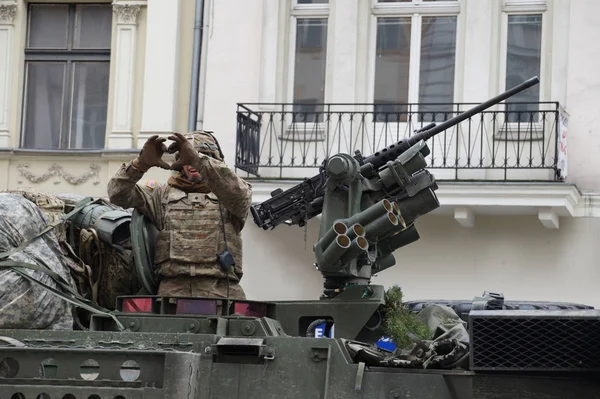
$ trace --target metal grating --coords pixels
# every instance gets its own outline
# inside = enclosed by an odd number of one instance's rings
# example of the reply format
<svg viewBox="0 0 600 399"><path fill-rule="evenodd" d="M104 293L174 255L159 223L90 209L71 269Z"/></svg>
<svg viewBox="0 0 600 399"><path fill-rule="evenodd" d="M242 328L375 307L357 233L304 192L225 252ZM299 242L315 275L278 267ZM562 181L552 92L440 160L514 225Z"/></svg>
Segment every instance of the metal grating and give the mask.
<svg viewBox="0 0 600 399"><path fill-rule="evenodd" d="M471 346L471 369L476 370L564 371L600 370L600 310L568 311L503 311L471 311L469 318Z"/></svg>
<svg viewBox="0 0 600 399"><path fill-rule="evenodd" d="M593 306L578 303L560 302L532 301L502 300L500 305L503 308L490 308L495 304L491 299L485 309L486 310L577 310L594 309ZM434 299L428 300L416 300L404 302L411 312L418 313L430 304L436 304L451 307L463 321L468 322L469 314L473 307L473 300L456 300ZM484 310L482 307L478 310Z"/></svg>

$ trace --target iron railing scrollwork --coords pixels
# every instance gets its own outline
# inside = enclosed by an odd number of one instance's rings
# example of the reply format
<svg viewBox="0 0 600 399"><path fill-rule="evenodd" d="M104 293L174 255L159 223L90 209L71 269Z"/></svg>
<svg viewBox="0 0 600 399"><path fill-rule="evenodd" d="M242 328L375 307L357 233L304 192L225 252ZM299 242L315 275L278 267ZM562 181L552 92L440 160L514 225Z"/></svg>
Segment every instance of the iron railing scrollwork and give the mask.
<svg viewBox="0 0 600 399"><path fill-rule="evenodd" d="M474 103L406 104L317 104L264 103L260 104L237 104L237 131L236 168L247 173L249 178L274 179L300 179L315 174L325 158L339 152L354 154L356 149L367 155L411 135L416 130L430 123L446 120L472 107ZM427 158L428 166L439 180L463 181L467 180L490 181L556 181L561 179L557 165L560 116L558 102L511 102L497 105L466 120L427 141L432 153Z"/></svg>

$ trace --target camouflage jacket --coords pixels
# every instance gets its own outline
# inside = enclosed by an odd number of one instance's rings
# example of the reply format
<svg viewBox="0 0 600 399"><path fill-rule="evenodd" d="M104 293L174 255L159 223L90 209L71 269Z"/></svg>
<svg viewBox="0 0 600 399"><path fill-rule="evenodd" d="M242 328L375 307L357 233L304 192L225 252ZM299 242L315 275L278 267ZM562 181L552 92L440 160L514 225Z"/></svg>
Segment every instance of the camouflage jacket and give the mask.
<svg viewBox="0 0 600 399"><path fill-rule="evenodd" d="M137 184L144 174L133 166L131 161L122 166L108 183L107 191L111 202L124 208L135 208L148 217L159 231L159 237L157 245L157 253L161 258L156 260L159 273L164 276L191 275L226 278L216 261L216 253L206 253L197 257L194 265L189 264L194 261L181 256L175 256L171 259L166 259L158 254L169 253L169 248L182 247L188 244L177 242L186 232L168 231L181 228L182 223L174 219L181 219L173 210L173 203L180 201L180 205L175 205L176 210L184 208L189 195L167 184L156 184L152 180L144 185ZM241 235L252 200L252 186L238 176L224 163L199 153L199 160L192 165L204 179L211 192L202 195L215 201L207 201L208 206L218 202L224 209L225 225L228 249L234 257L236 263L235 271L228 276L239 281L242 275L242 258ZM189 220L182 225L189 231L192 227L196 231L197 253L203 249L202 238L221 233L221 220L215 214L213 205L212 212L209 206L202 212L190 212L198 220ZM165 237L165 233L171 238L175 232L175 239ZM205 257L211 257L210 263ZM161 238L161 232L165 238Z"/></svg>

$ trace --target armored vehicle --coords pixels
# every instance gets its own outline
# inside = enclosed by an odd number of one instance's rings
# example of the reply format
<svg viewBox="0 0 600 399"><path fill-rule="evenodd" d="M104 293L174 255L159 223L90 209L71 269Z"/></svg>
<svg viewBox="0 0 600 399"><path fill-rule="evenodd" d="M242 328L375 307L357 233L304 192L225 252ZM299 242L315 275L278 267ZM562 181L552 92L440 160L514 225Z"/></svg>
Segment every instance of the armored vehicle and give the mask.
<svg viewBox="0 0 600 399"><path fill-rule="evenodd" d="M16 239L0 241L0 273L12 273L15 279L12 287L0 287L0 291L15 292L10 303L2 299L0 342L0 398L120 398L411 398L415 399L528 398L600 398L600 313L590 306L568 303L506 301L501 294L486 292L470 301L402 301L398 291L371 284L371 276L395 265L394 252L420 238L414 221L438 207L436 178L426 170L427 139L539 82L537 76L439 125L431 124L409 137L368 156L337 153L324 161L318 174L285 191L276 190L270 199L252 207L252 218L259 227L270 230L282 224L303 226L310 218L321 215L319 238L314 245L315 265L325 279L321 298L299 301L257 301L226 298L170 297L157 296L157 280L152 267L156 231L144 216L136 211L123 210L101 199L56 196L56 203L28 194L10 193L0 194L0 206L9 202L12 210L29 209L30 221L43 214L44 225L33 231L21 230ZM40 260L55 253L69 273L61 273L56 263ZM105 276L121 276L117 285ZM29 303L18 301L30 295ZM20 302L20 311L10 307ZM54 204L61 212L52 213Z"/></svg>

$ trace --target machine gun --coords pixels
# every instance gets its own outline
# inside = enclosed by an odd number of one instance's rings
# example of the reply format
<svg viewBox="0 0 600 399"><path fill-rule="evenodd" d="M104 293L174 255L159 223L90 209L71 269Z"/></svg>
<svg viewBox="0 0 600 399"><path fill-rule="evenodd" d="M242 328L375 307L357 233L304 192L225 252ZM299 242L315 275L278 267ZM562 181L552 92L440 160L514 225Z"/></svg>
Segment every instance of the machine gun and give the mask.
<svg viewBox="0 0 600 399"><path fill-rule="evenodd" d="M318 174L285 191L279 189L274 191L271 198L250 208L255 222L262 229L274 228L282 223L304 226L309 219L322 213L318 242L313 247L317 261L315 265L325 277L325 297L334 297L351 284L368 285L373 274L395 265L394 250L420 239L414 223L417 218L434 210L440 205L435 193L437 186L435 179L426 169L425 157L431 153L425 141L432 137L484 110L540 82L538 77L534 77L438 125L432 123L419 130L415 134L366 157L356 150L354 156L343 153L336 154L323 161Z"/></svg>

